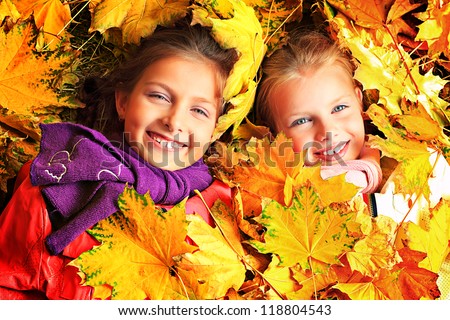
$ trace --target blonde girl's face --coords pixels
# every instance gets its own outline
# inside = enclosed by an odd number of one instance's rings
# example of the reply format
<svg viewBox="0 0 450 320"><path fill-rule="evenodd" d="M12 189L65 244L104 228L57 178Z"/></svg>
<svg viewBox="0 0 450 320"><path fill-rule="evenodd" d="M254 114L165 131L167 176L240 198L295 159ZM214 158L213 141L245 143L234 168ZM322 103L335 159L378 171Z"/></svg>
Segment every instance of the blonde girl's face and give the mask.
<svg viewBox="0 0 450 320"><path fill-rule="evenodd" d="M277 131L282 131L293 140L294 149L297 153L305 150L305 165L312 166L317 164L330 165L338 163L343 164L347 160L358 159L364 145L365 135L362 113L362 93L354 84L349 74L341 66L327 66L308 74L303 77L290 80L275 90L269 99Z"/></svg>
<svg viewBox="0 0 450 320"><path fill-rule="evenodd" d="M218 91L218 79L215 68L203 61L197 61L175 57L169 57L157 61L148 66L134 88L130 93L116 92L116 107L120 118L124 119L124 129L125 138L129 145L135 149L144 160L157 167L172 171L184 168L192 165L202 157L210 144L217 119L219 114L221 97Z"/></svg>

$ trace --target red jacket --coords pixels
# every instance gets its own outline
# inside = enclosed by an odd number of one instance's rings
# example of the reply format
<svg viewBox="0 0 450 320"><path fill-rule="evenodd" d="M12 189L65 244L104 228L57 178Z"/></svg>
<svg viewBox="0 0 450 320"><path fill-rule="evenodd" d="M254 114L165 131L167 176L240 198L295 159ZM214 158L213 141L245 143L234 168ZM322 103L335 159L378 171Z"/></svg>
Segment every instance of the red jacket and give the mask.
<svg viewBox="0 0 450 320"><path fill-rule="evenodd" d="M45 246L45 237L51 233L51 225L44 200L41 195L40 188L31 184L29 173L31 162L28 162L20 171L17 177L14 194L0 217L0 299L92 299L93 287L80 285L81 279L77 273L79 269L66 265L83 252L88 250L98 243L95 239L85 232L70 244L61 254L54 256L50 255ZM218 181L214 181L211 186L203 191L202 195L209 207L219 198L231 206L231 190L224 184ZM187 213L199 213L209 225L215 225L199 196L194 196L187 201L186 208Z"/></svg>

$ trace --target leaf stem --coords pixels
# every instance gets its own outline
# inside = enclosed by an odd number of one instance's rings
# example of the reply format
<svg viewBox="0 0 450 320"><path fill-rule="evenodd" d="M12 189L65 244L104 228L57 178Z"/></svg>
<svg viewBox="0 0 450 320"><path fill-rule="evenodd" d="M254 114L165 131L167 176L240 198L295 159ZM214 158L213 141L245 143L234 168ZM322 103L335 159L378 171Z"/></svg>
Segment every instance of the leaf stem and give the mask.
<svg viewBox="0 0 450 320"><path fill-rule="evenodd" d="M410 69L406 62L406 61L402 53L396 40L392 34L389 28L385 25L384 26L394 43L395 47L399 54L406 71L411 80L413 85L414 85L416 92L417 95L421 93L420 92L419 88L412 75L410 71Z"/></svg>

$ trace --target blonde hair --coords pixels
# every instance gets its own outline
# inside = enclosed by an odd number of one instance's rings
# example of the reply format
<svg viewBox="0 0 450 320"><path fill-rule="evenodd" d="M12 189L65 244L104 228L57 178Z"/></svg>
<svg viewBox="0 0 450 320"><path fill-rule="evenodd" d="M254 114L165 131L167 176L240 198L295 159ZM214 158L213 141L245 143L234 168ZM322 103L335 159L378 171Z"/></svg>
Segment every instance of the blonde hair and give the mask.
<svg viewBox="0 0 450 320"><path fill-rule="evenodd" d="M309 72L317 70L325 66L336 65L341 66L344 70L348 72L349 77L353 79L355 67L350 55L329 38L322 34L316 31L310 31L301 33L294 33L285 46L275 52L263 62L262 68L263 74L259 87L255 103L257 116L262 125L268 126L273 133L277 133L273 116L272 108L270 100L273 93L282 85L288 81L306 76Z"/></svg>

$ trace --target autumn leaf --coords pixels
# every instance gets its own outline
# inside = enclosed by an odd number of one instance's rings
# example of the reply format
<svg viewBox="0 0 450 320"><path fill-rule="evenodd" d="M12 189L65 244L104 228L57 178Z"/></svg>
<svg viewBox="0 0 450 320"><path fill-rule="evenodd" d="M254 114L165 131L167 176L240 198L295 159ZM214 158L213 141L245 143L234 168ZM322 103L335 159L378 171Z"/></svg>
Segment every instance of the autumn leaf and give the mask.
<svg viewBox="0 0 450 320"><path fill-rule="evenodd" d="M103 244L82 254L73 262L85 275L85 284L95 287L107 284L112 287L112 299L183 299L187 298L185 290L177 272L174 257L193 251L195 247L186 243L187 223L184 207L185 200L166 212L155 206L148 193L144 195L139 194L131 188L126 188L119 198L119 206L121 211L98 223L89 233Z"/></svg>
<svg viewBox="0 0 450 320"><path fill-rule="evenodd" d="M244 0L248 5L253 7L264 32L263 37L265 42L268 47L268 53L272 52L282 46L285 42L285 38L287 34L283 26L289 23L296 21L300 22L303 17L303 1L281 1L259 0L261 1Z"/></svg>
<svg viewBox="0 0 450 320"><path fill-rule="evenodd" d="M224 0L219 2L206 3L202 6L197 5L193 7L194 21L206 26L212 27L212 35L223 48L234 48L238 53L239 59L235 64L226 84L223 95L225 100L231 104L226 113L219 118L213 138L218 139L231 125L235 129L240 125L247 115L252 107L256 91L256 83L254 79L266 52L267 48L262 37L263 32L261 26L253 8L246 5L245 2L238 0ZM219 14L221 10L225 10L227 15L231 4L233 8L233 17L222 19L211 16L207 13L213 11ZM220 3L228 3L225 5Z"/></svg>
<svg viewBox="0 0 450 320"><path fill-rule="evenodd" d="M383 27L397 19L401 18L405 14L413 10L421 5L420 3L412 4L406 0L390 0L381 2L376 0L361 1L357 0L349 0L344 2L336 0L328 0L326 1L361 26L368 28L378 29Z"/></svg>
<svg viewBox="0 0 450 320"><path fill-rule="evenodd" d="M13 1L24 20L31 16L33 17L37 28L38 29L43 40L43 44L36 46L37 50L47 49L54 50L60 45L62 39L66 39L69 35L66 30L72 18L70 8L67 2L62 3L61 0L13 0Z"/></svg>
<svg viewBox="0 0 450 320"><path fill-rule="evenodd" d="M15 24L17 21L21 16L21 15L17 9L13 0L5 0L0 2L0 21L4 21L7 17L10 19L12 24Z"/></svg>
<svg viewBox="0 0 450 320"><path fill-rule="evenodd" d="M416 40L422 40L428 42L428 52L431 58L437 58L442 53L449 58L450 54L450 44L447 36L450 31L450 3L445 3L429 0L426 11L422 13L417 14L417 17L423 21L418 27L419 31L416 37Z"/></svg>
<svg viewBox="0 0 450 320"><path fill-rule="evenodd" d="M389 117L386 110L373 104L369 109L367 113L378 128L386 135L387 139L384 139L378 136L370 136L369 143L378 147L384 155L395 159L400 163L395 172L396 184L396 192L408 194L418 193L418 187L422 193L428 198L430 192L427 180L431 173L432 169L429 159L430 153L425 142L409 139L402 130L393 127L389 120Z"/></svg>
<svg viewBox="0 0 450 320"><path fill-rule="evenodd" d="M291 269L292 271L292 276L302 288L294 292L287 293L287 298L294 300L307 300L316 299L319 295L319 291L323 290L329 286L337 281L336 275L334 273L332 269L327 269L326 272L320 273L309 270L303 270L297 266Z"/></svg>
<svg viewBox="0 0 450 320"><path fill-rule="evenodd" d="M281 266L279 257L275 253L268 267L264 272L262 277L266 283L268 283L270 287L266 294L269 299L274 300L286 299L286 294L294 292L302 288L292 276L291 268L285 266Z"/></svg>
<svg viewBox="0 0 450 320"><path fill-rule="evenodd" d="M427 257L419 263L420 267L424 268L436 273L439 271L440 267L450 252L450 207L448 201L443 201L431 210L430 208L430 216L429 225L426 229L411 222L408 222L406 226L408 236L407 245L410 249L422 252L427 254Z"/></svg>
<svg viewBox="0 0 450 320"><path fill-rule="evenodd" d="M423 259L425 255L407 248L402 248L397 252L400 258L399 262L391 267L378 269L373 275L373 277L363 276L358 272L349 273L345 274L345 270L348 269L347 263L344 258L343 266L334 267L338 277L338 283L332 287L338 289L348 295L351 299L360 300L377 300L424 299L437 299L440 295L436 282L438 275L423 268L418 267L418 263Z"/></svg>
<svg viewBox="0 0 450 320"><path fill-rule="evenodd" d="M40 56L33 54L33 47L29 45L33 38L31 25L28 24L24 25L17 25L7 35L4 31L0 31L0 49L3 53L0 62L0 106L9 110L9 113L14 113L32 116L34 112L39 112L46 108L53 107L76 107L76 105L67 98L60 98L55 90L49 87L48 83L54 78L53 71L64 69L64 65L69 62L71 58L70 54L60 55L55 54L49 57Z"/></svg>
<svg viewBox="0 0 450 320"><path fill-rule="evenodd" d="M439 93L447 81L433 74L431 70L423 75L420 70L420 60L412 58L395 40L388 36L378 45L365 29L357 30L348 22L336 16L333 21L338 31L338 38L351 52L353 57L359 61L359 65L355 73L355 79L362 83L364 89L378 89L381 102L391 115L402 114L399 105L402 98L415 102L421 103L434 120L441 124L448 123L444 110L448 104L439 97Z"/></svg>
<svg viewBox="0 0 450 320"><path fill-rule="evenodd" d="M268 127L257 125L254 124L247 119L246 123L241 124L236 130L235 133L234 138L237 140L245 140L247 141L254 137L258 138L259 139L263 139L263 138L271 135L270 130Z"/></svg>
<svg viewBox="0 0 450 320"><path fill-rule="evenodd" d="M357 195L360 190L360 188L353 184L346 182L345 173L332 177L326 179L326 180L321 177L320 171L321 169L319 165L314 167L304 167L294 173L293 181L286 180L286 185L291 182L292 186L284 189L285 199L292 199L292 191L295 192L300 187L305 185L309 181L313 186L315 191L324 205L328 206L333 203L343 203L352 200ZM335 192L335 190L340 190L340 192ZM290 202L286 202L288 205Z"/></svg>
<svg viewBox="0 0 450 320"><path fill-rule="evenodd" d="M122 43L131 43L138 44L142 38L151 35L155 29L157 25L168 26L186 15L189 2L188 0L171 0L162 2L143 0L96 0L90 2L90 8L92 20L89 32L97 31L103 34L111 29L112 30L121 29Z"/></svg>
<svg viewBox="0 0 450 320"><path fill-rule="evenodd" d="M300 188L290 207L285 207L274 201L265 207L261 215L254 219L266 228L264 235L264 242L254 241L248 241L262 253L270 253L277 254L280 259L280 266L293 266L298 263L303 269L313 269L323 263L330 264L336 263L339 255L349 250L355 239L348 233L346 224L355 218L354 212L341 212L330 207L323 207L318 196L311 186Z"/></svg>
<svg viewBox="0 0 450 320"><path fill-rule="evenodd" d="M24 163L30 160L37 155L39 148L39 144L28 139L22 135L18 134L11 130L3 130L2 126L0 126L0 190L6 193L8 190L8 180L15 177L15 176Z"/></svg>
<svg viewBox="0 0 450 320"><path fill-rule="evenodd" d="M380 269L378 277L370 281L364 282L354 282L344 283L340 282L332 287L335 288L345 293L353 300L390 300L393 296L395 301L402 298L399 288L391 284L395 279L392 274L391 274L384 269ZM390 291L386 292L388 287L385 283L390 283L389 287Z"/></svg>
<svg viewBox="0 0 450 320"><path fill-rule="evenodd" d="M434 273L417 265L425 258L426 255L406 247L399 250L399 253L403 261L394 266L393 272L398 271L398 284L404 298L409 300L425 298L428 299L435 299L440 297L439 289L436 282L438 278L438 274Z"/></svg>
<svg viewBox="0 0 450 320"><path fill-rule="evenodd" d="M374 277L380 268L384 268L388 269L393 267L400 259L394 247L395 233L397 225L391 218L381 215L379 215L375 221L372 221L370 216L366 214L359 214L357 219L361 224L361 229L366 235L354 244L353 251L347 252L346 256L350 267L354 271L359 271L361 274Z"/></svg>
<svg viewBox="0 0 450 320"><path fill-rule="evenodd" d="M325 10L327 16L333 19L348 20L347 29L352 29L354 25L359 32L364 29L379 46L383 46L386 38L390 38L392 42L398 43L402 42L413 47L419 46L421 43L415 43L414 38L418 32L412 28L409 23L403 20L404 16L422 5L418 3L411 4L409 0L391 0L382 2L374 0L365 1L351 0L343 2L338 0L327 1L334 9L338 10L338 14L331 13L331 10Z"/></svg>
<svg viewBox="0 0 450 320"><path fill-rule="evenodd" d="M210 208L217 226L213 228L206 223L203 219L195 215L188 215L187 218L189 222L188 231L188 235L200 249L192 253L185 253L180 256L180 260L177 264L177 269L186 287L193 291L193 298L198 299L216 299L224 296L230 288L238 290L244 281L246 269L242 260L246 254L242 246L238 228L233 214L227 206L219 200Z"/></svg>
<svg viewBox="0 0 450 320"><path fill-rule="evenodd" d="M292 142L283 135L278 135L274 142L270 142L268 138L260 139L253 138L247 143L246 148L252 165L243 164L235 167L231 180L238 185L241 189L249 191L260 196L267 197L276 201L284 205L284 188L286 181L288 175L294 176L294 170L302 165L300 154L295 154L292 147Z"/></svg>

